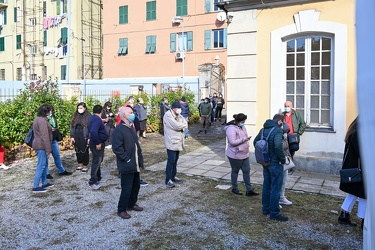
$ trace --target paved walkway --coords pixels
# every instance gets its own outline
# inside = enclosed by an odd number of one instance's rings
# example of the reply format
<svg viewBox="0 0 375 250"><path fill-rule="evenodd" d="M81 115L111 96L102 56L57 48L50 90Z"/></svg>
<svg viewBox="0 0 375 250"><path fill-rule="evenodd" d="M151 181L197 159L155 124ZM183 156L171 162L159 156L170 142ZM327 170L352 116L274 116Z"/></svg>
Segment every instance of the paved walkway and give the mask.
<svg viewBox="0 0 375 250"><path fill-rule="evenodd" d="M230 181L230 177L231 169L228 160L225 156L225 151L226 141L224 139L217 142L194 151L180 156L177 168L178 173L194 176L202 176L219 180ZM288 179L286 188L295 191L321 194L339 197L344 197L347 195L339 189L339 177L334 175L330 175L306 172L295 170L292 175L288 175ZM258 185L262 185L263 181L263 174L262 167L258 164L251 163L251 183ZM166 161L147 167L148 170L165 170ZM242 173L241 170L238 179L240 182L242 179ZM298 162L296 162L297 170L298 168Z"/></svg>

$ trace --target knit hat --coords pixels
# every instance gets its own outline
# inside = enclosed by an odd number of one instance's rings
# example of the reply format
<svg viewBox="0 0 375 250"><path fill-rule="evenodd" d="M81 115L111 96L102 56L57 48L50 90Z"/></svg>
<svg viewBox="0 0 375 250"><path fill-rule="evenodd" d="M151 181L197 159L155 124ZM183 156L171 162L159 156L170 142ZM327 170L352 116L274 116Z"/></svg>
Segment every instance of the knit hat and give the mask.
<svg viewBox="0 0 375 250"><path fill-rule="evenodd" d="M172 109L177 108L181 108L181 106L180 102L176 101L174 102L173 102L171 107Z"/></svg>
<svg viewBox="0 0 375 250"><path fill-rule="evenodd" d="M182 96L181 101L186 102L186 100L185 96Z"/></svg>

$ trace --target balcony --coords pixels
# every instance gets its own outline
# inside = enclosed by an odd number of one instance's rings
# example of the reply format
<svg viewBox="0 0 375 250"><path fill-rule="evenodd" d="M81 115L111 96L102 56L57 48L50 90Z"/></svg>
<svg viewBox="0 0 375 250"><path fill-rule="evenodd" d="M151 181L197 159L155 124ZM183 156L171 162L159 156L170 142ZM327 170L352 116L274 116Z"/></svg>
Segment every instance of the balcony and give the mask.
<svg viewBox="0 0 375 250"><path fill-rule="evenodd" d="M8 7L8 0L0 0L0 8L4 8Z"/></svg>

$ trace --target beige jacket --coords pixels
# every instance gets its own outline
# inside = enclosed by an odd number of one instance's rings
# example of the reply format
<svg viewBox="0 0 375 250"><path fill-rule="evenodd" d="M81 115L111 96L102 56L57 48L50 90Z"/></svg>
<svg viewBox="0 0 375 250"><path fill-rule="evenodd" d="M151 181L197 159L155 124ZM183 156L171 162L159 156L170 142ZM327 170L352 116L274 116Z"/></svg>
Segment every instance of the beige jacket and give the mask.
<svg viewBox="0 0 375 250"><path fill-rule="evenodd" d="M38 116L34 119L33 124L34 139L32 145L33 149L38 150L45 150L47 154L50 154L52 150L52 137L53 139L52 132L52 127L48 121L47 117L44 117Z"/></svg>
<svg viewBox="0 0 375 250"><path fill-rule="evenodd" d="M164 132L164 140L166 148L170 150L177 151L182 151L184 146L184 129L186 129L188 125L187 124L186 120L180 115L175 115L172 110L168 110L165 114L163 118Z"/></svg>

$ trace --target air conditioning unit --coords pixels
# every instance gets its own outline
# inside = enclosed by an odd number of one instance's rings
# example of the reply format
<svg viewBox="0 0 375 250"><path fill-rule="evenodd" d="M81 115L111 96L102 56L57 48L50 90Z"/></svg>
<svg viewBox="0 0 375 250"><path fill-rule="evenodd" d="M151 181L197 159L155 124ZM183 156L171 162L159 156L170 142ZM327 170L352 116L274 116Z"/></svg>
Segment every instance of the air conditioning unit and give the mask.
<svg viewBox="0 0 375 250"><path fill-rule="evenodd" d="M185 58L185 53L183 52L177 52L175 58L177 59L181 59Z"/></svg>
<svg viewBox="0 0 375 250"><path fill-rule="evenodd" d="M172 23L177 24L181 23L182 19L183 20L181 16L176 16L172 18Z"/></svg>

